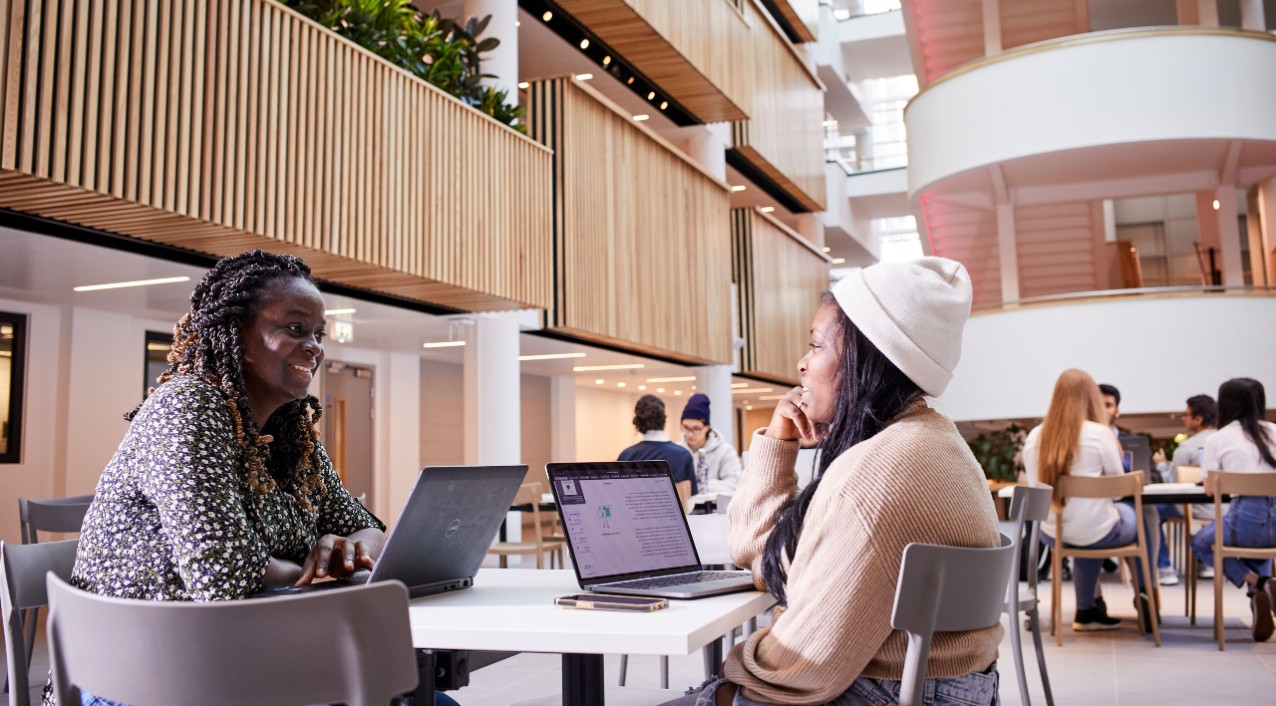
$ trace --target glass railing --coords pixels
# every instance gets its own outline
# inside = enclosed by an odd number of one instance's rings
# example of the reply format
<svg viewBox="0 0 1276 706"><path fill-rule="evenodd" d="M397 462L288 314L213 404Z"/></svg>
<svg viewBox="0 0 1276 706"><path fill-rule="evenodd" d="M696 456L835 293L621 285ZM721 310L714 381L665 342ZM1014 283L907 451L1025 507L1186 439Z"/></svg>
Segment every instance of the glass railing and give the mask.
<svg viewBox="0 0 1276 706"><path fill-rule="evenodd" d="M1164 286L1069 292L1004 301L974 306L973 311L994 311L1002 309L1035 304L1052 304L1136 297L1156 297L1211 294L1217 294L1237 296L1276 296L1276 286L1249 285L1231 286L1217 286L1194 285L1190 286Z"/></svg>

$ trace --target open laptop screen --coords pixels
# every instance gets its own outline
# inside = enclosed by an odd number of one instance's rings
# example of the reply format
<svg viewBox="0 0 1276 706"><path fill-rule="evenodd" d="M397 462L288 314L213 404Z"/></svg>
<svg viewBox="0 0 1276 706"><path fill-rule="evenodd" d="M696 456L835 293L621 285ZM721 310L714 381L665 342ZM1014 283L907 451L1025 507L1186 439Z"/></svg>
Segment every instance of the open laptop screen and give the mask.
<svg viewBox="0 0 1276 706"><path fill-rule="evenodd" d="M550 464L551 479L580 579L584 580L641 573L654 573L672 569L701 568L667 465L661 461L620 463Z"/></svg>

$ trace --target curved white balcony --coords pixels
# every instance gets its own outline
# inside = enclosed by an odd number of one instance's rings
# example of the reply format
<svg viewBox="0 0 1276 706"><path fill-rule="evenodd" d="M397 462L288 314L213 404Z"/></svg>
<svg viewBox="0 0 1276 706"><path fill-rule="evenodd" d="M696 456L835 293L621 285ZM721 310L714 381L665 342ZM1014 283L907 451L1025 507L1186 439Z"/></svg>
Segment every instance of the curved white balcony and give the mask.
<svg viewBox="0 0 1276 706"><path fill-rule="evenodd" d="M962 66L937 80L914 98L904 112L908 135L910 197L940 197L982 207L995 197L1021 204L1048 203L1210 189L1222 183L1246 186L1276 173L1276 37L1260 33L1214 28L1148 28L1093 33L1033 44Z"/></svg>
<svg viewBox="0 0 1276 706"><path fill-rule="evenodd" d="M1203 290L1177 292L1132 290L1113 296L1077 296L1021 306L976 311L964 330L962 356L950 386L938 402L939 408L957 421L1038 418L1045 415L1057 376L1068 367L1084 369L1098 381L1116 385L1122 391L1122 412L1131 414L1183 409L1185 399L1196 394L1216 395L1219 384L1232 377L1252 377L1262 382L1269 392L1276 390L1276 366L1272 362L1272 351L1276 349L1276 328L1264 324L1276 319L1276 289ZM1243 346L1237 344L1243 331Z"/></svg>

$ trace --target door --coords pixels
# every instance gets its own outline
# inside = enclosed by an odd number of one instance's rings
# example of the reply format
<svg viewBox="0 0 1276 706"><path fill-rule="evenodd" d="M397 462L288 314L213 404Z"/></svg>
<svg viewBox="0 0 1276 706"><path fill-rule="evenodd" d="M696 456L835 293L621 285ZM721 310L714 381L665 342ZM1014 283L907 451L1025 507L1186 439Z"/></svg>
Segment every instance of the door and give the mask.
<svg viewBox="0 0 1276 706"><path fill-rule="evenodd" d="M350 494L356 497L364 495L367 506L372 507L374 448L374 367L330 361L325 366L324 391L323 442L331 458L335 470Z"/></svg>

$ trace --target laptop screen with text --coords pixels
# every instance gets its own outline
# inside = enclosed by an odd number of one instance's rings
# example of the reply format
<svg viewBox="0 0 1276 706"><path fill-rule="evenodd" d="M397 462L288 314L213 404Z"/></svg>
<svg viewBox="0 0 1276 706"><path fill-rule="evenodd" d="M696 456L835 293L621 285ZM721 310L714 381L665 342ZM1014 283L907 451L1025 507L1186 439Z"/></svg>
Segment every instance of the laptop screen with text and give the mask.
<svg viewBox="0 0 1276 706"><path fill-rule="evenodd" d="M578 469L568 464L555 464L551 477L565 530L581 580L692 567L698 570L699 561L678 497L667 467L663 462L582 464Z"/></svg>

